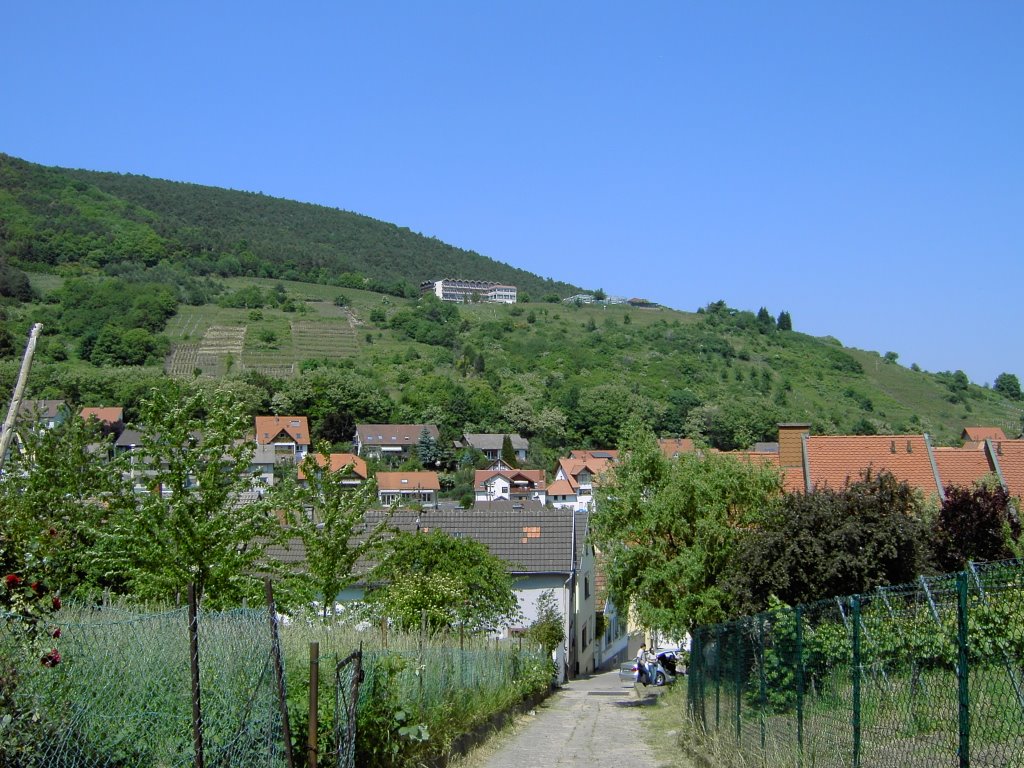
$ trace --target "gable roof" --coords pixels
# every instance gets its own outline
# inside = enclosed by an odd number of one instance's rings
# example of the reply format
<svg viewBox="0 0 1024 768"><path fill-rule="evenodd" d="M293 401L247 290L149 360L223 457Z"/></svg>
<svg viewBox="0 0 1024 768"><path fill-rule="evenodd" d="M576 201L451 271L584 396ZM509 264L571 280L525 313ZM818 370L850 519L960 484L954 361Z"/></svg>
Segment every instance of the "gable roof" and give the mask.
<svg viewBox="0 0 1024 768"><path fill-rule="evenodd" d="M1005 440L1007 439L1003 430L997 427L986 427L970 426L964 428L961 435L962 440L973 442L981 442L987 439L998 440Z"/></svg>
<svg viewBox="0 0 1024 768"><path fill-rule="evenodd" d="M85 407L81 409L80 415L85 420L92 418L96 418L100 423L111 425L119 422L123 422L123 408L119 407Z"/></svg>
<svg viewBox="0 0 1024 768"><path fill-rule="evenodd" d="M505 434L509 436L513 450L520 451L526 451L529 447L529 441L516 433L466 433L463 437L463 443L482 451L500 451L503 447Z"/></svg>
<svg viewBox="0 0 1024 768"><path fill-rule="evenodd" d="M570 480L556 480L549 484L546 491L548 497L559 496L575 496L577 493L577 488Z"/></svg>
<svg viewBox="0 0 1024 768"><path fill-rule="evenodd" d="M696 447L692 438L662 438L657 441L662 454L668 458L672 458L683 453L692 453L696 452Z"/></svg>
<svg viewBox="0 0 1024 768"><path fill-rule="evenodd" d="M310 445L309 429L307 417L303 416L255 416L255 435L257 443L262 445L271 444L283 431L298 445Z"/></svg>
<svg viewBox="0 0 1024 768"><path fill-rule="evenodd" d="M970 487L986 476L995 472L983 442L979 448L965 448L937 447L933 449L941 484L944 489L950 486Z"/></svg>
<svg viewBox="0 0 1024 768"><path fill-rule="evenodd" d="M427 490L440 491L438 474L434 472L419 471L421 472L377 472L375 476L379 492L396 491Z"/></svg>
<svg viewBox="0 0 1024 768"><path fill-rule="evenodd" d="M311 457L321 467L328 467L329 472L336 473L351 465L351 473L365 480L368 476L368 470L365 460L353 453L332 453L328 456L318 453ZM302 481L306 476L300 463L297 469L297 478Z"/></svg>
<svg viewBox="0 0 1024 768"><path fill-rule="evenodd" d="M546 478L543 470L523 470L519 469L499 470L487 469L485 470L476 470L474 474L474 488L479 488L493 478L503 477L512 485L532 485L537 488L545 488Z"/></svg>
<svg viewBox="0 0 1024 768"><path fill-rule="evenodd" d="M19 418L34 418L40 420L57 418L66 408L66 401L57 399L55 400L22 400L19 406L18 413Z"/></svg>
<svg viewBox="0 0 1024 768"><path fill-rule="evenodd" d="M1024 440L1007 440L1003 441L990 441L995 461L998 466L999 474L1010 496L1024 501Z"/></svg>
<svg viewBox="0 0 1024 768"><path fill-rule="evenodd" d="M439 437L439 431L436 425L430 424L357 424L355 433L356 439L361 445L372 446L409 446L417 444L425 427L429 435L436 441Z"/></svg>
<svg viewBox="0 0 1024 768"><path fill-rule="evenodd" d="M859 479L865 470L870 469L873 475L888 470L898 481L905 481L911 486L920 490L926 495L942 493L936 467L932 464L930 446L925 435L824 436L808 435L805 439L806 490L812 491L816 488L831 488L837 490Z"/></svg>
<svg viewBox="0 0 1024 768"><path fill-rule="evenodd" d="M418 522L423 533L438 530L453 536L469 538L484 544L492 554L506 562L513 573L568 573L574 565L578 567L585 549L589 513L542 508L535 510L512 510L495 508L476 511L439 510L418 514L413 511L400 510L391 516L390 522L398 530L416 532Z"/></svg>

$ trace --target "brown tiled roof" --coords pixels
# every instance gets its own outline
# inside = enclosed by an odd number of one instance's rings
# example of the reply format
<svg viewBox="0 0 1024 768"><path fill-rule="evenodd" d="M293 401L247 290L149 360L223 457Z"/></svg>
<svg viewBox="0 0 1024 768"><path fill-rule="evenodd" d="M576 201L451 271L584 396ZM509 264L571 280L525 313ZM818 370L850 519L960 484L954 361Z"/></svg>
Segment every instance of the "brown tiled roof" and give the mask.
<svg viewBox="0 0 1024 768"><path fill-rule="evenodd" d="M352 466L352 473L365 480L368 476L368 471L366 463L361 457L351 453L333 453L329 455L329 471L333 473L341 470L350 465ZM318 453L313 456L313 458L321 468L328 465L328 457ZM297 471L299 480L305 479L305 475L300 464Z"/></svg>
<svg viewBox="0 0 1024 768"><path fill-rule="evenodd" d="M310 437L307 416L255 416L255 436L258 444L269 444L283 432L287 434L297 445L310 445Z"/></svg>
<svg viewBox="0 0 1024 768"><path fill-rule="evenodd" d="M547 497L558 496L565 496L576 495L577 489L569 480L556 480L547 487L546 491Z"/></svg>
<svg viewBox="0 0 1024 768"><path fill-rule="evenodd" d="M972 426L964 428L961 436L964 441L977 442L981 442L987 439L998 440L1007 440L1003 430L997 427L982 427Z"/></svg>
<svg viewBox="0 0 1024 768"><path fill-rule="evenodd" d="M1011 496L1024 501L1024 440L1007 440L1003 441L993 441L992 445L995 455L995 460L998 464L1003 480L1006 485L1008 492Z"/></svg>
<svg viewBox="0 0 1024 768"><path fill-rule="evenodd" d="M983 443L981 448L959 448L937 447L933 449L942 487L946 488L950 486L970 487L986 476L994 473L994 468L991 464Z"/></svg>
<svg viewBox="0 0 1024 768"><path fill-rule="evenodd" d="M571 478L574 485L579 474L585 469L593 475L593 479L596 484L600 475L609 469L618 458L618 451L572 451L569 457L559 458L559 466L567 477Z"/></svg>
<svg viewBox="0 0 1024 768"><path fill-rule="evenodd" d="M927 495L940 493L924 435L878 435L873 436L808 436L806 441L810 489L829 487L837 490L859 479L866 469L874 474L886 471Z"/></svg>
<svg viewBox="0 0 1024 768"><path fill-rule="evenodd" d="M414 490L418 489L440 491L438 474L434 472L377 472L375 477L379 491Z"/></svg>
<svg viewBox="0 0 1024 768"><path fill-rule="evenodd" d="M81 417L86 420L91 418L95 418L100 422L106 424L115 424L123 421L123 408L119 407L85 407L81 409Z"/></svg>
<svg viewBox="0 0 1024 768"><path fill-rule="evenodd" d="M425 427L432 438L436 440L440 437L438 429L434 424L356 424L356 435L361 445L374 446L411 446L417 444Z"/></svg>

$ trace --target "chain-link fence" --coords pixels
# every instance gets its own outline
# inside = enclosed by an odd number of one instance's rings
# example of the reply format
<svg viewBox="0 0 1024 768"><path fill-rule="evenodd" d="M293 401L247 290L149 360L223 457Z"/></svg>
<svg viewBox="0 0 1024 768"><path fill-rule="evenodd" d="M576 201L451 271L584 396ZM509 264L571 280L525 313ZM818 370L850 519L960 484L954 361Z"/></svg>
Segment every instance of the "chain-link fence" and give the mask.
<svg viewBox="0 0 1024 768"><path fill-rule="evenodd" d="M11 710L5 728L0 728L0 765L57 768L188 766L197 764L197 749L193 727L194 688L192 684L189 621L187 609L149 612L113 607L65 605L52 622L59 630L60 663L46 668L19 643L17 622L0 614L0 686ZM197 615L201 735L205 765L283 766L282 718L272 656L272 634L267 610L238 610L220 613L200 610Z"/></svg>
<svg viewBox="0 0 1024 768"><path fill-rule="evenodd" d="M691 716L719 744L767 766L858 766L912 768L929 766L1024 767L1024 564L1013 561L972 566L962 573L922 579L915 583L793 608L779 604L767 612L728 623L701 627L694 632L687 693Z"/></svg>

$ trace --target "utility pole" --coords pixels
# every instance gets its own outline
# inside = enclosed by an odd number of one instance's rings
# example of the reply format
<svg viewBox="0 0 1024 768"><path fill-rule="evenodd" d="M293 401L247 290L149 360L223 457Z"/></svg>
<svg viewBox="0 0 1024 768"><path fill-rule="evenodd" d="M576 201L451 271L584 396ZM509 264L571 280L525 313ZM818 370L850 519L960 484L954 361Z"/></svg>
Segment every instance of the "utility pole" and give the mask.
<svg viewBox="0 0 1024 768"><path fill-rule="evenodd" d="M9 409L0 434L0 471L2 471L13 435L14 428L26 384L31 363L38 337L42 329L42 323L36 323L32 327Z"/></svg>

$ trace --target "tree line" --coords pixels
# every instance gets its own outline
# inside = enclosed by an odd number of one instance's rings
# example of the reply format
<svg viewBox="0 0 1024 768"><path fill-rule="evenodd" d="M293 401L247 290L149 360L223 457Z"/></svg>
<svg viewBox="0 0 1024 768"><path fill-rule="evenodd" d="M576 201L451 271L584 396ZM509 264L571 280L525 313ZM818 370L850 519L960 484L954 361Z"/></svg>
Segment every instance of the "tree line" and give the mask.
<svg viewBox="0 0 1024 768"><path fill-rule="evenodd" d="M662 454L652 431L634 421L624 433L621 460L598 491L598 502L591 525L594 543L605 554L609 594L617 606L632 606L643 625L679 635L691 628L766 610L775 600L794 605L913 581L918 575L959 570L970 560L987 561L1020 556L1024 549L1015 505L995 478L971 488L949 487L942 502L931 501L887 472L867 472L841 489L824 488L808 493L784 493L776 468L715 453L685 454L671 460Z"/></svg>

